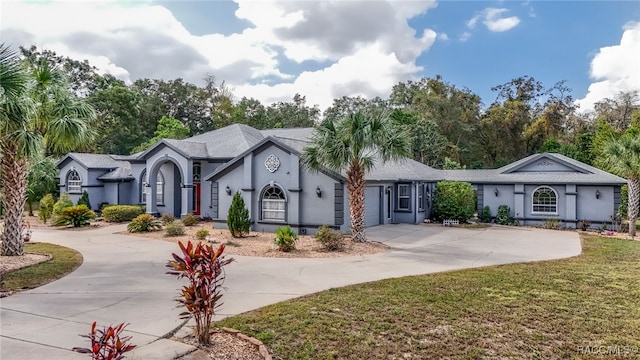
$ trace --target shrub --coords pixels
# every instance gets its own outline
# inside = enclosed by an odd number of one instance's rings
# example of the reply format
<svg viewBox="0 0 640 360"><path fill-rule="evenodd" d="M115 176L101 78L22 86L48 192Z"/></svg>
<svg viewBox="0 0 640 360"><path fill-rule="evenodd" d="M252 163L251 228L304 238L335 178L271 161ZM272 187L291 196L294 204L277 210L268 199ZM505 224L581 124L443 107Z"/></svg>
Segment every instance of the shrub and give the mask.
<svg viewBox="0 0 640 360"><path fill-rule="evenodd" d="M178 236L183 235L185 234L185 230L184 226L181 222L177 221L175 221L165 226L165 236L171 237L174 236Z"/></svg>
<svg viewBox="0 0 640 360"><path fill-rule="evenodd" d="M475 208L476 196L470 183L460 182L442 181L437 184L434 193L434 215L437 221L441 221L445 219L455 219L461 222L465 222L473 216L475 212Z"/></svg>
<svg viewBox="0 0 640 360"><path fill-rule="evenodd" d="M199 219L191 213L187 213L182 219L182 223L186 226L193 226L199 223Z"/></svg>
<svg viewBox="0 0 640 360"><path fill-rule="evenodd" d="M583 231L587 231L590 226L591 226L591 222L587 220L582 220L578 222L578 228L579 228Z"/></svg>
<svg viewBox="0 0 640 360"><path fill-rule="evenodd" d="M38 216L41 221L46 224L48 220L53 216L53 210L55 202L52 194L47 194L40 200L39 205Z"/></svg>
<svg viewBox="0 0 640 360"><path fill-rule="evenodd" d="M339 251L343 249L344 245L344 238L341 232L332 229L326 225L322 225L316 233L315 238L318 242L320 242L325 249L329 251Z"/></svg>
<svg viewBox="0 0 640 360"><path fill-rule="evenodd" d="M551 218L544 220L542 227L545 229L549 229L558 230L561 228L561 223L559 219L557 218Z"/></svg>
<svg viewBox="0 0 640 360"><path fill-rule="evenodd" d="M161 223L153 216L149 214L140 214L135 218L128 224L127 228L129 232L147 232L161 229Z"/></svg>
<svg viewBox="0 0 640 360"><path fill-rule="evenodd" d="M131 221L143 212L141 207L136 205L113 205L105 207L102 211L102 216L105 221L112 222L129 222Z"/></svg>
<svg viewBox="0 0 640 360"><path fill-rule="evenodd" d="M81 205L83 204L87 206L87 208L91 209L92 208L91 205L88 192L85 189L82 194L80 198L78 200L77 205Z"/></svg>
<svg viewBox="0 0 640 360"><path fill-rule="evenodd" d="M169 224L174 222L176 220L173 214L169 213L165 213L161 215L160 220L163 226L165 226Z"/></svg>
<svg viewBox="0 0 640 360"><path fill-rule="evenodd" d="M73 206L73 202L72 201L67 193L63 193L59 199L55 203L52 210L52 214L53 216L57 216L61 214L63 210L72 206Z"/></svg>
<svg viewBox="0 0 640 360"><path fill-rule="evenodd" d="M480 221L484 223L490 223L492 218L491 211L489 206L484 206L481 213L480 217Z"/></svg>
<svg viewBox="0 0 640 360"><path fill-rule="evenodd" d="M225 247L221 244L215 252L210 244L200 243L194 246L190 241L186 246L181 241L179 245L182 255L172 254L174 261L169 261L166 266L172 270L166 274L175 275L178 279L185 278L190 282L183 287L180 293L181 297L177 301L188 310L181 314L182 319L188 319L193 316L196 323L196 332L199 344L206 345L210 344L210 328L211 320L220 304L218 303L222 295L221 291L224 279L223 267L232 262L234 258L226 259L223 254Z"/></svg>
<svg viewBox="0 0 640 360"><path fill-rule="evenodd" d="M199 229L195 234L196 238L199 240L205 240L210 234L209 230L205 229Z"/></svg>
<svg viewBox="0 0 640 360"><path fill-rule="evenodd" d="M96 218L95 213L84 205L76 205L64 209L54 222L54 226L61 226L72 225L75 227L79 227L87 225L91 222L89 221Z"/></svg>
<svg viewBox="0 0 640 360"><path fill-rule="evenodd" d="M89 335L80 335L91 340L91 348L84 348L74 347L72 351L85 354L91 354L93 360L110 360L123 359L125 358L123 354L132 350L136 347L136 345L130 344L131 336L120 336L126 326L123 322L115 327L110 326L101 330L96 330L96 322L93 322Z"/></svg>
<svg viewBox="0 0 640 360"><path fill-rule="evenodd" d="M296 233L288 226L277 228L276 232L276 236L273 243L277 246L278 250L285 252L288 252L295 249L295 243L298 237Z"/></svg>
<svg viewBox="0 0 640 360"><path fill-rule="evenodd" d="M249 231L251 223L248 210L246 207L243 199L239 192L236 192L232 200L228 213L227 222L228 228L230 232L233 237L242 237L246 235Z"/></svg>
<svg viewBox="0 0 640 360"><path fill-rule="evenodd" d="M506 205L500 205L497 210L495 222L496 224L505 225L509 225L513 224L513 220L510 215L510 207Z"/></svg>

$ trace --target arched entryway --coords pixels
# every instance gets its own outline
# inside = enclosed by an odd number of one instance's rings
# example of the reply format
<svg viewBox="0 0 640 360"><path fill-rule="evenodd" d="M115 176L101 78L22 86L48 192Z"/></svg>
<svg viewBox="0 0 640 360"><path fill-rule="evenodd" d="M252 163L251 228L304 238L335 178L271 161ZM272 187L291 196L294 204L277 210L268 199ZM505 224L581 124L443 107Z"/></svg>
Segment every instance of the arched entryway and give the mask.
<svg viewBox="0 0 640 360"><path fill-rule="evenodd" d="M144 177L146 193L143 197L146 204L146 212L159 215L167 213L179 218L188 211L183 211L184 204L183 189L184 178L182 169L180 167L178 161L170 157L165 157L152 164L147 170L145 179ZM155 178L155 182L150 180Z"/></svg>

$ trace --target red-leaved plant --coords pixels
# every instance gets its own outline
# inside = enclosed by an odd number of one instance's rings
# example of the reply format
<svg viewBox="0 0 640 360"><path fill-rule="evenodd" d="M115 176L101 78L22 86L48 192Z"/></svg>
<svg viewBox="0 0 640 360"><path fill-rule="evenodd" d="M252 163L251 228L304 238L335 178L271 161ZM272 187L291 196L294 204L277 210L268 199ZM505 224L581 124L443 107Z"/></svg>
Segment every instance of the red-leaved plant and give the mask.
<svg viewBox="0 0 640 360"><path fill-rule="evenodd" d="M127 324L122 323L114 327L112 326L106 327L102 330L96 329L96 322L93 322L89 335L80 335L91 340L91 348L83 348L75 347L71 350L80 353L91 354L93 360L120 360L125 359L124 353L132 350L137 346L129 343L131 337L129 336L122 337L120 336Z"/></svg>
<svg viewBox="0 0 640 360"><path fill-rule="evenodd" d="M180 297L176 300L188 310L180 314L182 319L186 319L193 315L196 323L196 332L199 344L206 345L210 344L210 323L217 308L222 304L218 302L222 296L221 292L224 279L223 267L232 262L233 258L225 259L223 254L225 247L221 244L216 251L210 244L199 243L195 245L189 240L185 246L182 242L178 243L183 255L172 254L174 261L169 261L166 266L173 269L166 274L176 275L178 279L185 278L189 281L188 285L183 286Z"/></svg>

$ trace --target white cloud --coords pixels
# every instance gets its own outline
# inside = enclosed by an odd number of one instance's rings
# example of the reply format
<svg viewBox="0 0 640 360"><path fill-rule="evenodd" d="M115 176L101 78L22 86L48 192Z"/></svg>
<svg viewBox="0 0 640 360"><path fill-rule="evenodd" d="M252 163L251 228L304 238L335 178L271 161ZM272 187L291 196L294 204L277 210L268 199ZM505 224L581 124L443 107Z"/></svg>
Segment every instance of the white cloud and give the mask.
<svg viewBox="0 0 640 360"><path fill-rule="evenodd" d="M520 23L520 19L516 16L506 17L502 17L502 13L503 14L509 10L502 8L486 8L485 19L483 22L487 28L491 31L496 32L502 32L507 31L515 27Z"/></svg>
<svg viewBox="0 0 640 360"><path fill-rule="evenodd" d="M473 29L477 26L478 21L482 19L482 23L486 26L487 29L493 32L502 32L507 31L515 27L520 23L520 19L516 16L505 17L504 14L508 12L508 9L504 8L486 8L468 20L466 24L469 29ZM467 41L470 35L465 35L469 32L467 32L460 36L460 41Z"/></svg>
<svg viewBox="0 0 640 360"><path fill-rule="evenodd" d="M465 42L471 37L471 33L469 32L463 32L459 37L459 41L464 42Z"/></svg>
<svg viewBox="0 0 640 360"><path fill-rule="evenodd" d="M439 33L437 36L438 40L444 41L448 41L449 39L448 35L445 33Z"/></svg>
<svg viewBox="0 0 640 360"><path fill-rule="evenodd" d="M360 1L303 1L291 2L239 0L235 16L253 24L241 32L229 35L217 34L193 35L164 7L148 2L77 2L55 0L50 2L3 2L3 14L0 29L4 41L18 45L35 45L80 60L87 59L102 71L111 73L127 81L143 78L175 79L179 77L198 84L206 73L211 73L236 89L236 97L251 96L263 101L289 99L297 92L306 96L309 103L329 105L334 97L348 95L376 96L388 92L392 85L414 75L422 69L415 65L418 57L430 48L438 35L430 29L412 29L407 20L436 7L436 1L369 1L365 12ZM299 63L314 62L327 65L322 69L291 74L283 67L282 58ZM266 79L277 85L264 85ZM440 40L448 38L443 32Z"/></svg>
<svg viewBox="0 0 640 360"><path fill-rule="evenodd" d="M590 77L595 81L588 87L588 92L584 98L577 101L582 110L592 110L595 103L606 98L613 98L618 93L623 91L640 90L640 22L634 22L626 24L623 28L624 30L619 44L601 48L591 61L590 72Z"/></svg>

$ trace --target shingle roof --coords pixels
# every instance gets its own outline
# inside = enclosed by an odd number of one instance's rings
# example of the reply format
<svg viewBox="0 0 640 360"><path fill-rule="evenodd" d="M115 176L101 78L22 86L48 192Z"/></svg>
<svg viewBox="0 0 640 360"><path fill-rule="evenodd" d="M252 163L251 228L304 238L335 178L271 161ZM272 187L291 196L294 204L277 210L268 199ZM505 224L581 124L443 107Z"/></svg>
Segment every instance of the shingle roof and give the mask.
<svg viewBox="0 0 640 360"><path fill-rule="evenodd" d="M626 184L626 180L617 176L565 156L560 154L552 153L543 153L541 154L535 154L505 166L498 169L472 170L441 170L442 178L451 181L463 181L475 183L493 183L498 184L517 183L542 184L540 183L553 184L564 184L568 183L583 184ZM518 172L518 170L529 164L544 158L566 165L575 171Z"/></svg>
<svg viewBox="0 0 640 360"><path fill-rule="evenodd" d="M120 167L102 175L97 178L98 180L109 181L121 181L119 180L127 181L131 181L135 179L132 175L130 167Z"/></svg>
<svg viewBox="0 0 640 360"><path fill-rule="evenodd" d="M364 176L367 181L386 181L409 180L416 180L435 181L440 179L439 170L433 168L411 159L405 159L403 160L398 160L388 161L384 163L378 161L371 171Z"/></svg>
<svg viewBox="0 0 640 360"><path fill-rule="evenodd" d="M105 154L74 153L70 153L59 161L58 165L64 161L68 158L72 158L74 160L87 168L96 169L106 169L115 168L119 166L124 162L116 160L111 156L113 155Z"/></svg>
<svg viewBox="0 0 640 360"><path fill-rule="evenodd" d="M244 124L233 124L226 127L191 137L182 141L205 143L208 157L215 158L232 158L243 152L263 139L264 137L259 130Z"/></svg>

